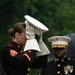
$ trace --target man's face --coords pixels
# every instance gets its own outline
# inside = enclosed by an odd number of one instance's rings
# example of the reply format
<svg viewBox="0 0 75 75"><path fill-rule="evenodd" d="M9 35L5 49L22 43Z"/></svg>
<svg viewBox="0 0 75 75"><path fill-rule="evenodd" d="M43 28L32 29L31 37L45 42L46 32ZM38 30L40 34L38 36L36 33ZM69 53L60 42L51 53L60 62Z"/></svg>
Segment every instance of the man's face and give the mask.
<svg viewBox="0 0 75 75"><path fill-rule="evenodd" d="M53 52L56 58L60 59L64 57L67 51L67 48L53 48Z"/></svg>

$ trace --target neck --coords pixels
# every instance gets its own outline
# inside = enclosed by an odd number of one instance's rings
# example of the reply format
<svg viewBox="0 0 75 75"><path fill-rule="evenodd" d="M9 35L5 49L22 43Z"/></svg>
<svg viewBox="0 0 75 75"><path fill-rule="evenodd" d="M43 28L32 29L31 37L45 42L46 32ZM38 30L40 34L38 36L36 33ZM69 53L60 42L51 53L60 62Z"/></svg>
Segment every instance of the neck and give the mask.
<svg viewBox="0 0 75 75"><path fill-rule="evenodd" d="M13 39L14 42L20 45L21 45L17 40Z"/></svg>

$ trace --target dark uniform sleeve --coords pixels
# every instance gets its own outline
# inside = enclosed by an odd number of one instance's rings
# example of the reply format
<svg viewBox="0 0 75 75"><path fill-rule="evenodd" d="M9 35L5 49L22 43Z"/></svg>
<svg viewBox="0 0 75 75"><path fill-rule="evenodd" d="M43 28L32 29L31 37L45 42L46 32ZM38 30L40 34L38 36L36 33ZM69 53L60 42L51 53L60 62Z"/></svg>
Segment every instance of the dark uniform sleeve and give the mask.
<svg viewBox="0 0 75 75"><path fill-rule="evenodd" d="M44 69L43 67L42 70L40 74L41 75L57 75L55 74L51 74L51 70L52 71L54 72L53 67L50 66L48 62L47 65Z"/></svg>
<svg viewBox="0 0 75 75"><path fill-rule="evenodd" d="M36 57L32 64L32 67L35 68L45 68L47 65L47 55L42 56Z"/></svg>
<svg viewBox="0 0 75 75"><path fill-rule="evenodd" d="M15 56L14 57L10 55L10 50L12 49L5 47L4 47L1 54L2 56L2 60L3 62L1 63L5 64L9 64L17 66L28 66L29 64L29 67L32 63L34 59L36 52L34 51L22 53L20 53Z"/></svg>
<svg viewBox="0 0 75 75"><path fill-rule="evenodd" d="M45 72L45 68L43 68L40 75L45 75L44 72Z"/></svg>

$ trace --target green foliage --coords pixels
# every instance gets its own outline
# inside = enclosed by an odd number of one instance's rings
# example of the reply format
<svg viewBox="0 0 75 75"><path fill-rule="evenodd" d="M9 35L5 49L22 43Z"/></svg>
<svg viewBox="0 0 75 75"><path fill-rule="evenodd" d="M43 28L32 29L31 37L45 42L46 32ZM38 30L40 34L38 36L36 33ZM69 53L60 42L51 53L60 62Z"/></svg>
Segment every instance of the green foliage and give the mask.
<svg viewBox="0 0 75 75"><path fill-rule="evenodd" d="M24 15L28 14L29 15L35 18L44 24L49 28L49 31L46 33L44 33L43 39L46 44L50 50L50 44L47 39L52 36L57 35L65 35L70 33L74 33L75 31L75 0L0 0L0 34L1 32L0 39L1 39L0 42L1 46L0 44L0 49L2 49L2 47L8 43L10 43L8 42L12 39L10 38L9 37L7 31L10 28L17 22L21 21L25 21Z"/></svg>

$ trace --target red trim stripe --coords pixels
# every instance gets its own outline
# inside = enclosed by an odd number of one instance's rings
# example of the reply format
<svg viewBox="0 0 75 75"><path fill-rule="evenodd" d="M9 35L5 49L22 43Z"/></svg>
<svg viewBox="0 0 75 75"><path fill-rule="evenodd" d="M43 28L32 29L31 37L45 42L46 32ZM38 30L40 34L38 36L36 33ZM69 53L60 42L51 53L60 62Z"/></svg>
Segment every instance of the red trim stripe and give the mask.
<svg viewBox="0 0 75 75"><path fill-rule="evenodd" d="M31 59L27 53L23 54L28 58L29 61L31 61Z"/></svg>

